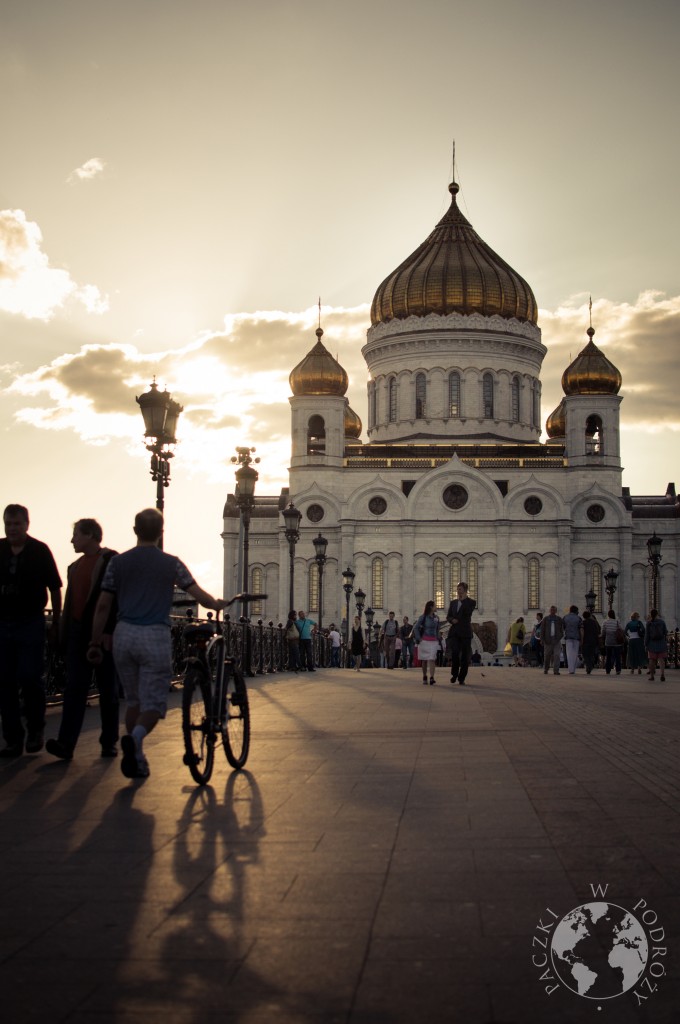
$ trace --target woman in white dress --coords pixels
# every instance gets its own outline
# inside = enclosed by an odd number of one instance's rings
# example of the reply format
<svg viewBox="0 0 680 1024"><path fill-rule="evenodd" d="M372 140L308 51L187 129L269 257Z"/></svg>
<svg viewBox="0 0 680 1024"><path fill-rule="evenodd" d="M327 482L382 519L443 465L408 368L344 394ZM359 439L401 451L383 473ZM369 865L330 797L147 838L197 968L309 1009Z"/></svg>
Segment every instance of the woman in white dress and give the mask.
<svg viewBox="0 0 680 1024"><path fill-rule="evenodd" d="M441 648L440 621L435 612L435 602L431 600L426 603L423 614L417 620L414 631L418 639L418 655L423 671L423 685L427 685L429 676L429 685L435 685L436 681L434 677L437 654Z"/></svg>

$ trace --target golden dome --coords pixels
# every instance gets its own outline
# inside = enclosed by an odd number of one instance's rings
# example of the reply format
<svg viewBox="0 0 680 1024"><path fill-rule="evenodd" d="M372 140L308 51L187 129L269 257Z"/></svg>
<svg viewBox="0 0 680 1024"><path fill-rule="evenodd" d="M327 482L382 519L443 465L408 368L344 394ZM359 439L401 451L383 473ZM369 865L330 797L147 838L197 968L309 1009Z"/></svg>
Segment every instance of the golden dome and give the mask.
<svg viewBox="0 0 680 1024"><path fill-rule="evenodd" d="M310 395L330 395L343 396L348 388L348 377L346 372L328 351L321 341L323 331L320 327L315 331L318 341L312 349L290 373L289 380L292 391L295 396Z"/></svg>
<svg viewBox="0 0 680 1024"><path fill-rule="evenodd" d="M344 422L344 431L345 437L359 439L362 431L362 422L358 415L348 404L345 409Z"/></svg>
<svg viewBox="0 0 680 1024"><path fill-rule="evenodd" d="M546 432L549 438L561 438L565 437L566 431L566 417L565 400L563 398L556 409L551 413L546 422Z"/></svg>
<svg viewBox="0 0 680 1024"><path fill-rule="evenodd" d="M450 208L426 240L395 270L385 279L376 292L371 309L372 324L414 316L425 316L431 313L446 315L453 312L464 314L479 313L485 316L499 315L504 318L515 318L537 324L537 303L529 285L482 240L458 208L456 198L460 187L454 182L448 187L452 198Z"/></svg>
<svg viewBox="0 0 680 1024"><path fill-rule="evenodd" d="M614 365L593 342L594 329L590 326L587 331L589 342L562 374L562 385L565 395L588 394L618 394L622 384L622 377L620 372Z"/></svg>

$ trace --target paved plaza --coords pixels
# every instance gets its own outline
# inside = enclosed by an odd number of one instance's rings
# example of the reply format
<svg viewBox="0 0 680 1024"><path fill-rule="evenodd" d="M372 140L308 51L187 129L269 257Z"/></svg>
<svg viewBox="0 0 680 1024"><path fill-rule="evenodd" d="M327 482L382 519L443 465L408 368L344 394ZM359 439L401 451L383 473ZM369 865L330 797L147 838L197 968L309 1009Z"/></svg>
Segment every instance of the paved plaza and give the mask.
<svg viewBox="0 0 680 1024"><path fill-rule="evenodd" d="M44 753L0 764L0 1008L7 1024L132 1024L224 1022L243 1024L491 1024L560 1024L564 1022L678 1024L680 936L680 671L669 671L666 684L635 675L544 675L539 669L473 668L466 687L452 686L443 668L434 687L423 687L419 670L333 670L259 677L251 681L252 743L247 772L233 773L220 752L211 786L196 787L183 764L178 693L171 698L172 709L145 746L153 771L149 780L127 781L117 762L99 759L97 707L90 708L74 761L59 763ZM563 941L580 926L583 940L572 956ZM50 710L47 736L57 735L59 709ZM612 913L621 926L612 964Z"/></svg>

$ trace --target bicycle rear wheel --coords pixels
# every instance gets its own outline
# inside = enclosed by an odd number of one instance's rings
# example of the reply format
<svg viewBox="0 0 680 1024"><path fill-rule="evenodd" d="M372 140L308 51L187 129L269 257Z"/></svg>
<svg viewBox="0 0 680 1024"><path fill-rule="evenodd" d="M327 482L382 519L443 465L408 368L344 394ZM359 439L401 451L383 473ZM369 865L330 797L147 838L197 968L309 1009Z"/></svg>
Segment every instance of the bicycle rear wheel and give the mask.
<svg viewBox="0 0 680 1024"><path fill-rule="evenodd" d="M244 678L240 670L234 663L226 665L224 689L225 693L221 718L221 727L224 750L229 764L235 769L241 769L245 764L248 756L250 739L250 721L248 695Z"/></svg>
<svg viewBox="0 0 680 1024"><path fill-rule="evenodd" d="M182 706L182 724L185 752L183 760L189 768L192 778L201 785L208 783L213 771L215 738L212 727L212 704L211 681L202 666L197 665L188 668L184 683Z"/></svg>

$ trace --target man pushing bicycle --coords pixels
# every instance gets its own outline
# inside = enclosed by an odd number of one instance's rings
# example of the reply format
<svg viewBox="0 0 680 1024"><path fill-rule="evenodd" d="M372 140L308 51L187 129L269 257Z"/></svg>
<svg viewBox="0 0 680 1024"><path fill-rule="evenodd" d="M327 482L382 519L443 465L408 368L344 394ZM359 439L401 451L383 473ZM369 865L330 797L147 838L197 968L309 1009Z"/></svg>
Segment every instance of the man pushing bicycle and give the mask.
<svg viewBox="0 0 680 1024"><path fill-rule="evenodd" d="M134 529L137 539L136 546L110 560L101 585L101 592L94 615L91 640L87 657L94 665L102 661L102 636L109 614L115 603L117 607L117 619L113 637L113 658L127 701L125 721L127 733L121 740L122 757L121 771L128 778L144 778L150 774L149 765L143 751L144 739L166 715L168 693L172 676L170 619L175 585L187 592L202 606L217 611L222 610L228 602L213 597L199 586L180 559L161 550L158 545L163 531L163 517L159 510L149 508L140 512L135 516Z"/></svg>

